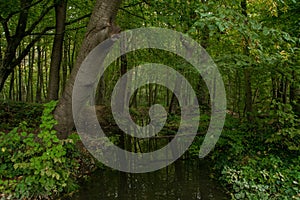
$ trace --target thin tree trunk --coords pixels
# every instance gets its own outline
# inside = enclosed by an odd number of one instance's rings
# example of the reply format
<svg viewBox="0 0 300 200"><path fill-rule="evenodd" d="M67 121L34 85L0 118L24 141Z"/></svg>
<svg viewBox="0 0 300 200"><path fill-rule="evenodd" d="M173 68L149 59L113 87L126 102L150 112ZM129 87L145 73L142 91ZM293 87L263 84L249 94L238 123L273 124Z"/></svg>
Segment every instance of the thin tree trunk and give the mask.
<svg viewBox="0 0 300 200"><path fill-rule="evenodd" d="M10 84L9 93L9 99L11 100L15 100L14 95L14 90L15 92L14 87L14 80L15 76L14 73L15 75L14 70L11 74Z"/></svg>
<svg viewBox="0 0 300 200"><path fill-rule="evenodd" d="M127 57L125 53L123 56L123 53L125 48L123 45L125 44L121 44L121 53L122 55L120 59L121 59L121 63L120 74L121 77L125 75L127 71L128 67ZM120 148L125 149L126 149L126 136L124 132L120 130L119 144ZM119 99L122 98L125 100L122 102L126 102L127 95L125 89L124 89L118 94L117 94ZM120 163L126 164L126 155L124 151L121 156L117 159L121 161ZM125 105L119 105L118 111L120 111L120 114L123 115ZM127 79L124 83L123 87L126 88L128 83L127 84ZM131 127L129 125L127 130L130 131ZM131 148L129 145L128 148ZM131 139L131 138L132 137L128 138Z"/></svg>
<svg viewBox="0 0 300 200"><path fill-rule="evenodd" d="M18 101L22 101L22 68L20 63L18 70Z"/></svg>
<svg viewBox="0 0 300 200"><path fill-rule="evenodd" d="M282 100L285 105L287 102L287 97L289 82L287 77L285 77L284 82L283 95L283 99Z"/></svg>
<svg viewBox="0 0 300 200"><path fill-rule="evenodd" d="M138 108L137 107L137 99L138 89L134 91L132 99L130 103L130 107Z"/></svg>
<svg viewBox="0 0 300 200"><path fill-rule="evenodd" d="M0 34L0 67L1 69L3 65L3 61L2 48L2 44L3 46L2 41L2 34Z"/></svg>
<svg viewBox="0 0 300 200"><path fill-rule="evenodd" d="M245 93L245 113L248 120L248 121L252 121L253 118L252 113L253 109L252 102L252 95L251 76L251 72L249 68L245 68L244 71L244 75ZM242 14L247 18L247 0L243 0L241 3L242 10ZM248 38L244 37L245 42L244 51L245 55L249 56L248 43Z"/></svg>
<svg viewBox="0 0 300 200"><path fill-rule="evenodd" d="M290 100L293 106L293 109L295 113L299 116L300 116L300 90L299 83L297 74L298 75L296 71L294 70L292 73L293 82L290 87Z"/></svg>
<svg viewBox="0 0 300 200"><path fill-rule="evenodd" d="M277 83L276 79L274 75L271 75L272 85L272 100L277 100Z"/></svg>
<svg viewBox="0 0 300 200"><path fill-rule="evenodd" d="M27 88L26 101L28 102L32 102L33 100L33 84L32 86L33 78L33 74L34 58L35 55L34 48L33 46L32 52L29 55L29 69L28 73Z"/></svg>
<svg viewBox="0 0 300 200"><path fill-rule="evenodd" d="M176 113L176 110L179 104L179 103L176 96L174 92L173 91L172 95L168 110L169 113ZM182 84L178 76L176 79L174 91L175 91L179 89L181 84Z"/></svg>
<svg viewBox="0 0 300 200"><path fill-rule="evenodd" d="M64 46L63 55L62 70L62 77L61 84L60 88L64 88L66 84L67 80L68 70L68 51L69 41L67 44L65 41Z"/></svg>
<svg viewBox="0 0 300 200"><path fill-rule="evenodd" d="M252 93L251 78L251 74L249 69L244 69L245 88L245 112L246 116L249 121L252 121L252 109L253 111L252 104Z"/></svg>
<svg viewBox="0 0 300 200"><path fill-rule="evenodd" d="M42 90L43 98L46 99L48 84L49 80L48 75L48 57L47 48L46 46L43 50L43 62L44 60L43 64L42 71L44 71L45 76L44 77L42 73L41 77L43 78Z"/></svg>
<svg viewBox="0 0 300 200"><path fill-rule="evenodd" d="M52 53L50 67L49 83L48 88L48 101L52 100L56 100L58 99L59 91L60 69L61 62L63 53L63 45L65 26L66 14L67 0L62 0L55 6L56 22L56 31L53 43Z"/></svg>
<svg viewBox="0 0 300 200"><path fill-rule="evenodd" d="M42 90L43 80L42 67L41 60L42 54L40 44L38 44L37 47L37 76L36 93L36 102L40 103L42 100Z"/></svg>
<svg viewBox="0 0 300 200"><path fill-rule="evenodd" d="M75 55L76 49L77 45L76 47L76 42L73 42L73 44L72 53L70 49L70 53L69 57L70 56L69 72L71 75L72 70L74 66L75 60ZM77 36L77 32L75 35L74 41L76 41ZM71 46L71 42L70 40L70 44Z"/></svg>
<svg viewBox="0 0 300 200"><path fill-rule="evenodd" d="M152 85L153 84L148 84L148 92L149 90L148 95L148 107L151 107L152 103L153 103L152 96L153 91L151 90L153 90Z"/></svg>
<svg viewBox="0 0 300 200"><path fill-rule="evenodd" d="M103 74L99 81L99 82L96 93L96 103L97 105L101 105L104 104L105 100L105 79L104 74Z"/></svg>

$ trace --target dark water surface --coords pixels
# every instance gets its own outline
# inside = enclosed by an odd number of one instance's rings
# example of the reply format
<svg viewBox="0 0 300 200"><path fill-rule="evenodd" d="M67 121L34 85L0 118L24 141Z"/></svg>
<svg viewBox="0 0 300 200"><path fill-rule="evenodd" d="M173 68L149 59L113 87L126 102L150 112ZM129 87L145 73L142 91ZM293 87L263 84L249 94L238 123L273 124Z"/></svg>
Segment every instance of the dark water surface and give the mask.
<svg viewBox="0 0 300 200"><path fill-rule="evenodd" d="M141 174L132 174L111 170L102 170L96 171L88 182L81 186L79 192L69 199L76 200L199 200L197 199L206 200L219 200L228 199L228 198L217 182L213 181L209 178L209 172L210 168L207 161L178 161L163 169L154 172Z"/></svg>

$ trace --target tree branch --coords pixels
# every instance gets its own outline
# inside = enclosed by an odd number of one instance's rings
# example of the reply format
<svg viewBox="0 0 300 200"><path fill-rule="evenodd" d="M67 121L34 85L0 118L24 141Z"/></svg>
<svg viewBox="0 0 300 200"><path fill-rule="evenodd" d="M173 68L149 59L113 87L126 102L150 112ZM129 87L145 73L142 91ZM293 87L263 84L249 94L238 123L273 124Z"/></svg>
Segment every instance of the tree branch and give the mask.
<svg viewBox="0 0 300 200"><path fill-rule="evenodd" d="M10 18L19 13L23 10L25 9L29 9L34 6L42 2L43 1L45 0L40 0L36 2L23 8L22 9L11 13L3 20L8 21L9 21Z"/></svg>
<svg viewBox="0 0 300 200"><path fill-rule="evenodd" d="M41 33L40 35L39 35L30 42L26 47L20 54L19 57L14 60L10 66L15 66L19 65L29 52L32 47L33 47L36 42L38 42L45 33L50 30L54 28L52 27L46 27Z"/></svg>
<svg viewBox="0 0 300 200"><path fill-rule="evenodd" d="M13 62L11 66L16 66L20 64L25 57L29 52L30 50L34 45L34 44L42 38L42 36L46 35L46 33L47 31L55 29L55 26L51 26L53 27L46 27L42 32L38 33L32 33L28 35L37 35L37 37L32 40L21 53L17 59ZM66 25L70 25L79 21L90 16L92 14L87 14L81 17L71 21L67 23L66 24ZM82 28L84 27L80 27L78 28Z"/></svg>
<svg viewBox="0 0 300 200"><path fill-rule="evenodd" d="M84 19L90 17L91 15L91 13L89 13L87 14L82 16L78 18L65 23L65 25L70 25Z"/></svg>
<svg viewBox="0 0 300 200"><path fill-rule="evenodd" d="M87 14L83 16L68 22L66 22L66 26L71 25L79 21L88 17L90 17L91 13L90 13L88 14ZM53 33L54 34L48 33L46 33L43 31L39 33L31 33L28 35L56 35ZM70 30L76 30L87 27L85 26L81 26L76 28L70 29L68 29L65 31ZM50 26L52 27L47 27L47 31L52 30L56 29L55 28L55 26Z"/></svg>
<svg viewBox="0 0 300 200"><path fill-rule="evenodd" d="M141 19L146 20L144 17L140 16L130 12L123 8L120 8L120 10L124 11L129 14L136 17Z"/></svg>
<svg viewBox="0 0 300 200"><path fill-rule="evenodd" d="M41 33L31 33L29 36L41 35L46 36L46 35L48 36L52 35L50 36L55 35L57 34L53 33L43 33L45 34ZM69 28L71 29L66 29L65 32L70 31L74 31L79 30L87 27L85 26L78 26L80 27ZM51 30L55 29L55 27L47 27L49 28L48 31Z"/></svg>
<svg viewBox="0 0 300 200"><path fill-rule="evenodd" d="M36 27L43 19L50 11L52 9L56 6L53 5L49 7L45 10L44 9L44 13L43 11L40 16L31 26L24 34L24 36L30 35L31 33Z"/></svg>
<svg viewBox="0 0 300 200"><path fill-rule="evenodd" d="M121 8L125 9L123 8L133 7L144 3L144 1L142 1L140 2L134 3L132 4L125 5Z"/></svg>
<svg viewBox="0 0 300 200"><path fill-rule="evenodd" d="M28 18L28 14L29 14L28 10L23 9L31 4L32 0L27 0L29 1L20 1L21 3L21 12L20 12L17 24L14 35L12 37L16 39L17 39L18 42L20 42L24 36L24 33L26 29Z"/></svg>
<svg viewBox="0 0 300 200"><path fill-rule="evenodd" d="M70 31L76 31L87 27L85 26L79 26L81 27L76 27L65 30L65 32Z"/></svg>
<svg viewBox="0 0 300 200"><path fill-rule="evenodd" d="M1 23L4 29L6 40L9 41L10 39L10 34L7 22L5 19L0 16Z"/></svg>

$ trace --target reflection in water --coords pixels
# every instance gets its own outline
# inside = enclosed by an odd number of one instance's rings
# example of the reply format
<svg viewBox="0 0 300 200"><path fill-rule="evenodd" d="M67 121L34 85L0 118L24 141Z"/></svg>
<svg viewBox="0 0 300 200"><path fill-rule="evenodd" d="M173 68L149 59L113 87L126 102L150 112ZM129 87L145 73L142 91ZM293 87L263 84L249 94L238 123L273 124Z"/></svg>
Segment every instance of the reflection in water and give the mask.
<svg viewBox="0 0 300 200"><path fill-rule="evenodd" d="M82 185L79 192L70 199L79 200L111 200L115 199L122 200L195 200L199 199L206 200L218 200L227 199L225 193L220 189L218 184L209 178L209 167L207 161L178 161L173 164L163 169L154 172L141 174L132 174L109 170L100 170L94 173L89 182Z"/></svg>

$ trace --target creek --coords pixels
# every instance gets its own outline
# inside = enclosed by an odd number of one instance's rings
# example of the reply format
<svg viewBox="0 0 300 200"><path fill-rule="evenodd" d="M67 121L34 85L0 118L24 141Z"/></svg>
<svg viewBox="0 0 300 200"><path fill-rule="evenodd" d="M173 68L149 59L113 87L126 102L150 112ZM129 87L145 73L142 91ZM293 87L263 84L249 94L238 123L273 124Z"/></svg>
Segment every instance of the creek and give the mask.
<svg viewBox="0 0 300 200"><path fill-rule="evenodd" d="M93 173L89 180L82 185L77 193L70 198L73 200L154 200L219 200L228 199L228 197L217 182L210 178L210 166L209 162L205 160L189 161L184 161L180 160L162 169L149 173L135 174L125 173L109 169L99 170Z"/></svg>

